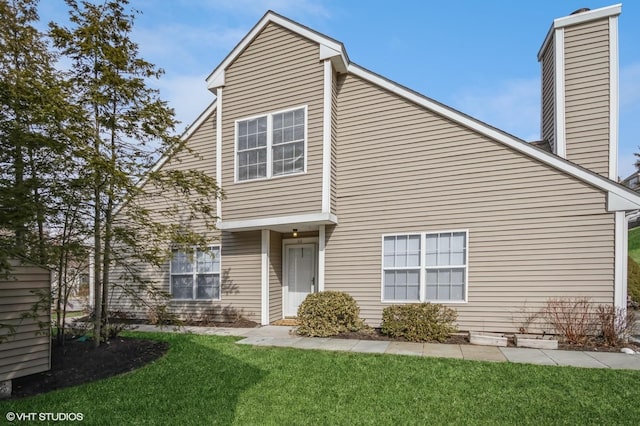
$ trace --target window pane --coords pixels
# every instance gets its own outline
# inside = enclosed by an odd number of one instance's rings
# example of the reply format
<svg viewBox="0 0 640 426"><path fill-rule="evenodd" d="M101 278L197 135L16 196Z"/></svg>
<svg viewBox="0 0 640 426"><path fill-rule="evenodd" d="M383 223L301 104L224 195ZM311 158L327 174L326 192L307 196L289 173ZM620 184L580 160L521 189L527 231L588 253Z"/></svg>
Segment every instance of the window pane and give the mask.
<svg viewBox="0 0 640 426"><path fill-rule="evenodd" d="M385 271L384 278L384 298L387 300L395 300L395 273L392 271Z"/></svg>
<svg viewBox="0 0 640 426"><path fill-rule="evenodd" d="M284 142L288 142L293 140L293 128L289 127L285 127L283 130L283 140Z"/></svg>
<svg viewBox="0 0 640 426"><path fill-rule="evenodd" d="M304 138L304 126L297 126L294 128L294 132L293 136L294 140L300 140Z"/></svg>
<svg viewBox="0 0 640 426"><path fill-rule="evenodd" d="M464 286L452 286L451 289L451 300L464 300L463 291Z"/></svg>
<svg viewBox="0 0 640 426"><path fill-rule="evenodd" d="M281 144L283 141L283 134L281 129L274 129L273 134L273 144Z"/></svg>
<svg viewBox="0 0 640 426"><path fill-rule="evenodd" d="M258 177L266 177L266 163L261 163L258 165L257 176Z"/></svg>
<svg viewBox="0 0 640 426"><path fill-rule="evenodd" d="M454 233L451 240L451 247L452 251L463 251L465 247L465 234L463 233Z"/></svg>
<svg viewBox="0 0 640 426"><path fill-rule="evenodd" d="M464 284L464 269L452 269L451 272L451 284L456 285L460 285Z"/></svg>
<svg viewBox="0 0 640 426"><path fill-rule="evenodd" d="M171 273L174 274L188 273L193 272L193 266L191 261L186 253L178 251L174 251L171 263Z"/></svg>
<svg viewBox="0 0 640 426"><path fill-rule="evenodd" d="M247 180L248 178L248 171L247 167L240 167L238 171L238 180L240 181Z"/></svg>
<svg viewBox="0 0 640 426"><path fill-rule="evenodd" d="M447 285L439 285L438 287L438 291L437 300L451 300L450 289L451 288Z"/></svg>
<svg viewBox="0 0 640 426"><path fill-rule="evenodd" d="M428 285L426 289L426 296L427 300L436 300L437 298L437 285L433 285L433 286Z"/></svg>
<svg viewBox="0 0 640 426"><path fill-rule="evenodd" d="M439 251L442 252L446 252L450 251L450 234L439 234Z"/></svg>
<svg viewBox="0 0 640 426"><path fill-rule="evenodd" d="M198 251L197 256L197 273L215 273L219 272L219 264L218 249L214 248L207 252Z"/></svg>
<svg viewBox="0 0 640 426"><path fill-rule="evenodd" d="M247 137L246 135L244 136L239 136L238 141L238 150L242 151L247 149Z"/></svg>
<svg viewBox="0 0 640 426"><path fill-rule="evenodd" d="M384 237L384 254L387 255L392 255L395 251L395 237L391 236L392 237Z"/></svg>
<svg viewBox="0 0 640 426"><path fill-rule="evenodd" d="M295 113L294 122L295 125L304 125L304 109L299 109L294 112Z"/></svg>
<svg viewBox="0 0 640 426"><path fill-rule="evenodd" d="M171 280L172 299L193 299L193 279L192 275L172 275Z"/></svg>
<svg viewBox="0 0 640 426"><path fill-rule="evenodd" d="M258 127L257 131L260 132L265 133L267 130L267 118L265 117L261 117L257 119L258 121Z"/></svg>
<svg viewBox="0 0 640 426"><path fill-rule="evenodd" d="M247 133L247 122L245 121L243 121L238 123L238 132L239 136L245 136Z"/></svg>
<svg viewBox="0 0 640 426"><path fill-rule="evenodd" d="M251 135L251 134L255 135L257 132L257 120L253 119L255 120L248 120L248 129L247 134Z"/></svg>
<svg viewBox="0 0 640 426"><path fill-rule="evenodd" d="M257 136L257 146L262 147L266 146L267 144L267 136L266 132L262 133L259 133Z"/></svg>
<svg viewBox="0 0 640 426"><path fill-rule="evenodd" d="M283 173L284 162L282 160L278 160L273 162L273 175L275 176L282 175Z"/></svg>
<svg viewBox="0 0 640 426"><path fill-rule="evenodd" d="M465 253L463 252L453 252L451 253L450 264L453 265L464 265L465 263Z"/></svg>
<svg viewBox="0 0 640 426"><path fill-rule="evenodd" d="M292 111L290 112L288 112L284 113L284 127L289 127L293 126L293 124L294 112Z"/></svg>
<svg viewBox="0 0 640 426"><path fill-rule="evenodd" d="M450 284L451 280L450 275L450 270L446 269L444 270L439 270L438 273L438 283L441 284Z"/></svg>
<svg viewBox="0 0 640 426"><path fill-rule="evenodd" d="M197 299L213 299L219 297L219 275L199 275L197 278Z"/></svg>
<svg viewBox="0 0 640 426"><path fill-rule="evenodd" d="M274 115L273 116L273 128L276 129L281 129L283 125L282 114L276 114Z"/></svg>

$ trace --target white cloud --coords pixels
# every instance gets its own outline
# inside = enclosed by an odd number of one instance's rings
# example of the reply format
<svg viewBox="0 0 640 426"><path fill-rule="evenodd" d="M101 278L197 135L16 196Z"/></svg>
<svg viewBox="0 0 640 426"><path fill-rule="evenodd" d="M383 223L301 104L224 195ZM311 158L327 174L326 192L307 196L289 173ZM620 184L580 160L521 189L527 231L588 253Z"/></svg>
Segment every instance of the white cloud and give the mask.
<svg viewBox="0 0 640 426"><path fill-rule="evenodd" d="M502 82L497 87L467 88L461 90L452 96L451 101L452 106L488 124L528 141L540 139L540 81L537 77L530 79L515 79Z"/></svg>

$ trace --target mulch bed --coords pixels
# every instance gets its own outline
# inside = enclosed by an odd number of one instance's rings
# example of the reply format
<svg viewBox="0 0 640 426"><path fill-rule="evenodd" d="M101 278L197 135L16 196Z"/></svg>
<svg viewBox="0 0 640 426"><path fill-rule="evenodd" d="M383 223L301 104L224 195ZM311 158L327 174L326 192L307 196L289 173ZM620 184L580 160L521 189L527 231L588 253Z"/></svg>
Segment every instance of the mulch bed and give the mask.
<svg viewBox="0 0 640 426"><path fill-rule="evenodd" d="M144 339L118 337L113 339L107 344L103 344L98 348L94 348L91 340L84 341L74 340L66 341L64 347L52 345L52 368L48 371L19 378L13 380L13 387L12 398L16 399L74 386L110 377L137 369L163 356L167 351L169 347L168 343Z"/></svg>

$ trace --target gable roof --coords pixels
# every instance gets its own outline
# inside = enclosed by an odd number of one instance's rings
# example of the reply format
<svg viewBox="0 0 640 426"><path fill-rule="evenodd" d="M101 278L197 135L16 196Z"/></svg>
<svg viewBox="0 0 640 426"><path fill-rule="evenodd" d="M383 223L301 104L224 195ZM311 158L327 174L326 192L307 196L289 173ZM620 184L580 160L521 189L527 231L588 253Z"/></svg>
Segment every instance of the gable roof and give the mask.
<svg viewBox="0 0 640 426"><path fill-rule="evenodd" d="M211 92L225 84L225 71L251 43L268 24L274 23L287 29L318 44L320 48L320 60L330 58L337 72L350 74L358 77L459 124L525 155L587 183L608 193L608 210L613 211L631 210L640 208L640 195L609 179L538 147L523 140L421 94L373 72L350 61L342 43L269 10L261 19L205 80Z"/></svg>

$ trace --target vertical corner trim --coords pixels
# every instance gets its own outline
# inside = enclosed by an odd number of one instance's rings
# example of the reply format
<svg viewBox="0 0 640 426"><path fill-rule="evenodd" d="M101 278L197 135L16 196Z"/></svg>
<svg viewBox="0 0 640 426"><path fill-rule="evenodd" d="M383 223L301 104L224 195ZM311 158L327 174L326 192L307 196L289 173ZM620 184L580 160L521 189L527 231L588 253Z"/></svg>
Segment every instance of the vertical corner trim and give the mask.
<svg viewBox="0 0 640 426"><path fill-rule="evenodd" d="M317 290L320 292L325 290L325 252L326 234L325 225L319 225L318 246L318 286Z"/></svg>
<svg viewBox="0 0 640 426"><path fill-rule="evenodd" d="M330 59L324 59L324 66L323 103L323 135L322 140L323 144L322 171L322 213L330 213L331 185L331 128L332 106L332 65Z"/></svg>
<svg viewBox="0 0 640 426"><path fill-rule="evenodd" d="M216 183L220 189L221 188L222 172L222 120L223 88L219 86L216 90L217 103L216 112ZM216 198L216 215L218 218L218 223L222 221L222 202L220 198Z"/></svg>
<svg viewBox="0 0 640 426"><path fill-rule="evenodd" d="M559 28L555 30L554 43L555 41L555 57L554 61L555 73L555 112L554 116L555 126L555 140L556 154L562 158L566 158L566 141L565 108L565 64L564 59L565 55L564 36L564 28Z"/></svg>
<svg viewBox="0 0 640 426"><path fill-rule="evenodd" d="M614 274L614 307L626 310L627 302L627 260L628 238L628 224L625 211L619 211L615 213L615 236L614 261L615 265Z"/></svg>
<svg viewBox="0 0 640 426"><path fill-rule="evenodd" d="M270 236L270 230L264 228L261 232L261 325L269 325L269 258Z"/></svg>
<svg viewBox="0 0 640 426"><path fill-rule="evenodd" d="M610 113L609 130L609 180L618 181L618 160L619 116L619 58L618 35L618 15L609 17L609 71L610 79L609 83L610 87L609 109Z"/></svg>

